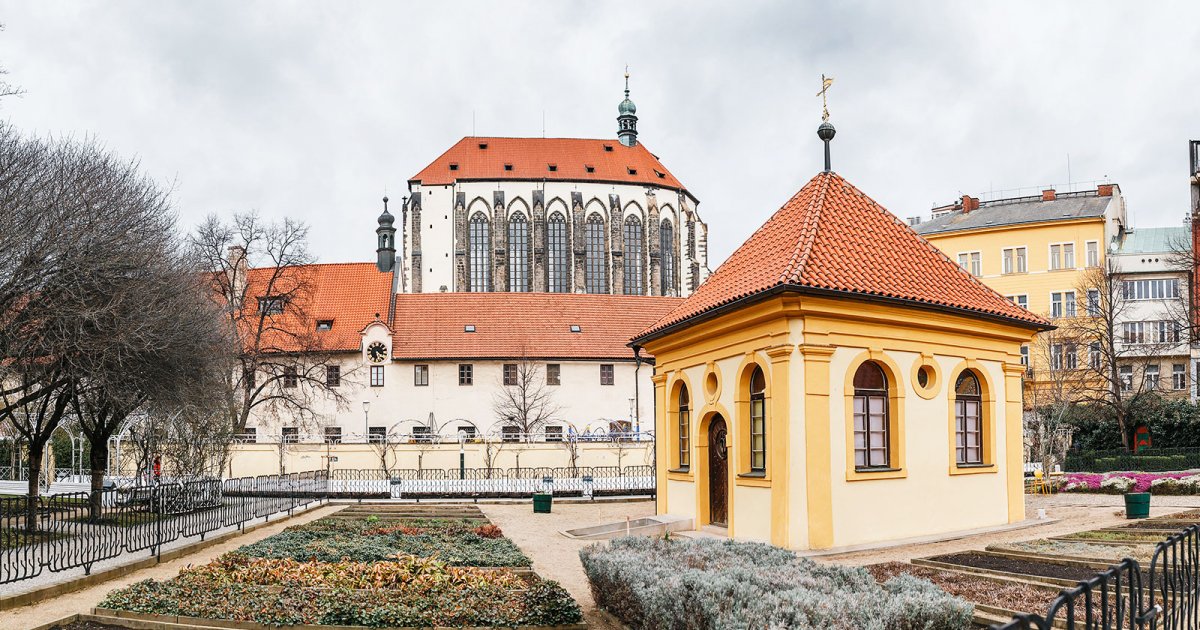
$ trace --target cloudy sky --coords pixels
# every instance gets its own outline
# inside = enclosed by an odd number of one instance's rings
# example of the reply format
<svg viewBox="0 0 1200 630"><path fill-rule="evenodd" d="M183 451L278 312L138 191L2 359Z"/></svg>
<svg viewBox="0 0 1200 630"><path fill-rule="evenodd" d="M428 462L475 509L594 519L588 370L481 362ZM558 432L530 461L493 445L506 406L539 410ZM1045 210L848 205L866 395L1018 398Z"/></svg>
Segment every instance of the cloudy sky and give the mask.
<svg viewBox="0 0 1200 630"><path fill-rule="evenodd" d="M965 193L988 196L1032 194L1046 186L1083 189L1106 177L1122 185L1135 226L1178 225L1187 209L1187 139L1200 137L1200 11L1185 4L1082 2L650 2L168 2L0 2L0 63L27 94L0 102L0 115L30 133L96 137L121 155L137 156L148 173L173 187L182 225L189 228L207 214L255 210L270 217L297 216L312 225L312 250L325 262L374 259L374 220L385 190L396 200L406 192L406 180L474 127L479 135L536 136L547 136L614 137L624 64L630 65L642 140L701 201L700 212L709 225L713 268L821 167L818 88L822 72L836 77L829 106L838 133L833 149L834 168L902 218L924 213Z"/></svg>

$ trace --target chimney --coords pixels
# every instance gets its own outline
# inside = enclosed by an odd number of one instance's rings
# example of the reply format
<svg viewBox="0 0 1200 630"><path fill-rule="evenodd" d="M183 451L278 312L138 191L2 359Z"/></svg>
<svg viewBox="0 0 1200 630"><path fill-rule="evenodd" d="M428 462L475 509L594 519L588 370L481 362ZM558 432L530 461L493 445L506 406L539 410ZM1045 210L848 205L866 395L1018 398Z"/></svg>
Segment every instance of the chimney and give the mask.
<svg viewBox="0 0 1200 630"><path fill-rule="evenodd" d="M1102 184L1097 186L1097 196L1102 197L1109 197L1113 196L1113 184Z"/></svg>
<svg viewBox="0 0 1200 630"><path fill-rule="evenodd" d="M1056 193L1055 189L1046 189L1042 191L1042 201L1052 201L1056 200Z"/></svg>
<svg viewBox="0 0 1200 630"><path fill-rule="evenodd" d="M979 207L979 199L964 194L960 202L963 213L965 214L978 209Z"/></svg>

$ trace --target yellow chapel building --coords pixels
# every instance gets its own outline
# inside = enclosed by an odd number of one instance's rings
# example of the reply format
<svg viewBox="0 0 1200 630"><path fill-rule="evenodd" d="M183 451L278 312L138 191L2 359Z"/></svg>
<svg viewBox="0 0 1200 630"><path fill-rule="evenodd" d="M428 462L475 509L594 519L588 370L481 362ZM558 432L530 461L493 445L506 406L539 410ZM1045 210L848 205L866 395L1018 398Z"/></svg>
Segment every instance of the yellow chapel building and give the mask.
<svg viewBox="0 0 1200 630"><path fill-rule="evenodd" d="M839 548L1003 525L1024 520L1022 441L1021 346L1051 324L992 290L827 166L758 229L694 294L631 342L655 356L658 513L692 519L695 528L799 550Z"/></svg>

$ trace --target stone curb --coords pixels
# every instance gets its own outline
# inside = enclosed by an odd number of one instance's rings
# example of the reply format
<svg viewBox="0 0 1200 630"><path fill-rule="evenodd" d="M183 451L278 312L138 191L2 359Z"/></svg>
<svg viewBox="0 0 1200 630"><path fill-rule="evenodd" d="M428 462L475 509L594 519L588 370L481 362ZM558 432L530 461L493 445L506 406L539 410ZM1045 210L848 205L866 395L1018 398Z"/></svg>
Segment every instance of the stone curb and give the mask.
<svg viewBox="0 0 1200 630"><path fill-rule="evenodd" d="M21 607L86 588L127 575L136 571L155 566L161 562L168 562L254 531L265 526L277 524L320 508L329 504L318 504L310 508L270 520L227 532L166 551L157 557L149 557L133 562L113 567L68 581L43 587L32 591L8 596L0 597L0 611Z"/></svg>

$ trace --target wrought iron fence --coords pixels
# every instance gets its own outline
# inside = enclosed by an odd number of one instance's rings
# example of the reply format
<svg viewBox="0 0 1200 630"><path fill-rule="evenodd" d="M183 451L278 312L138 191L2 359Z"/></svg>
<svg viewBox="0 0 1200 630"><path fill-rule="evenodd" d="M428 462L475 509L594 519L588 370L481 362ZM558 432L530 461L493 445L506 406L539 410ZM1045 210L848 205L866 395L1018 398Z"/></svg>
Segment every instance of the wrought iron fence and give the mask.
<svg viewBox="0 0 1200 630"><path fill-rule="evenodd" d="M105 490L94 495L87 491L46 496L0 498L0 584L38 577L43 571L57 572L80 567L89 575L95 563L125 554L147 551L152 555L160 555L164 545L185 537L200 537L223 528L242 527L249 521L289 511L326 498L329 479L325 471L224 480L207 479Z"/></svg>
<svg viewBox="0 0 1200 630"><path fill-rule="evenodd" d="M1054 628L1066 628L1070 630L1197 630L1200 626L1200 525L1192 525L1157 544L1146 574L1135 559L1127 558L1074 587L1064 589L1050 605L1045 616L1034 614L1020 614L1007 624L991 626L991 630L1050 630Z"/></svg>
<svg viewBox="0 0 1200 630"><path fill-rule="evenodd" d="M542 493L590 498L625 495L654 495L656 481L653 465L618 467L555 467L511 468L400 469L388 471L376 469L330 471L329 497L362 499L377 498L413 499L452 498L520 498Z"/></svg>

